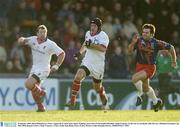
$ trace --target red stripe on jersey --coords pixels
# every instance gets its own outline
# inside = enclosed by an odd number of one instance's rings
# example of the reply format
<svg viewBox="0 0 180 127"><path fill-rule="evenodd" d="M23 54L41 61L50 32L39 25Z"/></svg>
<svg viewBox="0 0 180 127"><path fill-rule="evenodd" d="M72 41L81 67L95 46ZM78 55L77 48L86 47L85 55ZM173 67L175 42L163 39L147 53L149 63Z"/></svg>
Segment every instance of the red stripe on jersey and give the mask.
<svg viewBox="0 0 180 127"><path fill-rule="evenodd" d="M58 55L56 56L59 56L65 53L63 52L62 52Z"/></svg>
<svg viewBox="0 0 180 127"><path fill-rule="evenodd" d="M38 45L39 44L44 43L47 39L47 38L44 40L43 40L39 38L37 38Z"/></svg>
<svg viewBox="0 0 180 127"><path fill-rule="evenodd" d="M105 45L101 44L102 47L107 48Z"/></svg>

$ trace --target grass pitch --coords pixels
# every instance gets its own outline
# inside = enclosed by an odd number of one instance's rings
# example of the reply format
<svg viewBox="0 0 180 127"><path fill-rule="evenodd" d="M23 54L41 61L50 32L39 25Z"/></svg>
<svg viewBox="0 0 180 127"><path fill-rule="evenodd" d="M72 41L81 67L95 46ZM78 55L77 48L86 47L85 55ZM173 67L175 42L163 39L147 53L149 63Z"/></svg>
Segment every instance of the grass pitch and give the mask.
<svg viewBox="0 0 180 127"><path fill-rule="evenodd" d="M180 122L180 110L164 110L157 112L152 111L154 110L137 110L129 111L111 110L106 112L99 110L71 110L69 111L50 111L44 112L24 111L0 111L0 121L12 121L23 122L27 121L32 122Z"/></svg>

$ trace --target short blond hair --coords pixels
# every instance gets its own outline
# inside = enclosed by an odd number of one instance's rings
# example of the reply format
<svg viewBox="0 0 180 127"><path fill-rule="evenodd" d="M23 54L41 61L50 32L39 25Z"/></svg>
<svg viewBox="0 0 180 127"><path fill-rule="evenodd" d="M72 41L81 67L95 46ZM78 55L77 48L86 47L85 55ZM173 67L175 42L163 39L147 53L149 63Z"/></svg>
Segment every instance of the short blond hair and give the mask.
<svg viewBox="0 0 180 127"><path fill-rule="evenodd" d="M156 30L155 26L152 24L145 24L142 26L142 30L145 29L150 29L150 33L154 35Z"/></svg>
<svg viewBox="0 0 180 127"><path fill-rule="evenodd" d="M47 27L44 25L40 25L37 27L37 31L39 31L39 29L43 29L47 31Z"/></svg>

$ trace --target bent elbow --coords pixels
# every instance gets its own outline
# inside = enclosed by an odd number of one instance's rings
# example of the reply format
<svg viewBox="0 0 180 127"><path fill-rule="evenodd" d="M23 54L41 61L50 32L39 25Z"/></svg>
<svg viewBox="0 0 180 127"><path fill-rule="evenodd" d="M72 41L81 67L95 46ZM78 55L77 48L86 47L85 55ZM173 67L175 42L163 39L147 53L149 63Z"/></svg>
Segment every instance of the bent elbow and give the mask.
<svg viewBox="0 0 180 127"><path fill-rule="evenodd" d="M170 49L175 49L173 45L172 44Z"/></svg>
<svg viewBox="0 0 180 127"><path fill-rule="evenodd" d="M102 52L106 52L107 49L105 48L101 48L100 51Z"/></svg>
<svg viewBox="0 0 180 127"><path fill-rule="evenodd" d="M64 59L66 54L65 53L64 51L62 52L58 55L58 58L63 59Z"/></svg>
<svg viewBox="0 0 180 127"><path fill-rule="evenodd" d="M64 51L62 54L62 58L64 59L66 55L66 53Z"/></svg>
<svg viewBox="0 0 180 127"><path fill-rule="evenodd" d="M100 51L102 52L106 52L107 48L105 47L107 46L101 45Z"/></svg>

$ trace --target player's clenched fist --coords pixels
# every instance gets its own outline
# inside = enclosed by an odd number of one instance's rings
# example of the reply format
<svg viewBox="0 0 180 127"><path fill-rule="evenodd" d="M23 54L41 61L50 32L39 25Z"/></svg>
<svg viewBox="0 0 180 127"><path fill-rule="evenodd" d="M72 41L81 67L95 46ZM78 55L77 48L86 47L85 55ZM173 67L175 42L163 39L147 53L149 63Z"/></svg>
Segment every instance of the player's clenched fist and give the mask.
<svg viewBox="0 0 180 127"><path fill-rule="evenodd" d="M137 34L135 34L132 39L132 42L130 42L135 44L139 38L139 35Z"/></svg>
<svg viewBox="0 0 180 127"><path fill-rule="evenodd" d="M77 60L78 60L81 55L81 54L82 53L78 52L74 54L74 59Z"/></svg>
<svg viewBox="0 0 180 127"><path fill-rule="evenodd" d="M60 65L55 64L55 66L54 64L51 68L51 72L54 72L58 70Z"/></svg>
<svg viewBox="0 0 180 127"><path fill-rule="evenodd" d="M172 61L171 66L174 68L178 67L177 66L177 62L176 61Z"/></svg>
<svg viewBox="0 0 180 127"><path fill-rule="evenodd" d="M22 43L23 42L25 38L24 37L20 37L18 40L19 43Z"/></svg>
<svg viewBox="0 0 180 127"><path fill-rule="evenodd" d="M90 46L92 42L90 38L88 41L85 41L85 45L87 48L90 47Z"/></svg>
<svg viewBox="0 0 180 127"><path fill-rule="evenodd" d="M21 45L25 44L30 40L24 37L20 37L18 40L18 43Z"/></svg>

